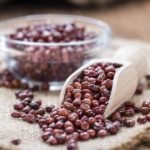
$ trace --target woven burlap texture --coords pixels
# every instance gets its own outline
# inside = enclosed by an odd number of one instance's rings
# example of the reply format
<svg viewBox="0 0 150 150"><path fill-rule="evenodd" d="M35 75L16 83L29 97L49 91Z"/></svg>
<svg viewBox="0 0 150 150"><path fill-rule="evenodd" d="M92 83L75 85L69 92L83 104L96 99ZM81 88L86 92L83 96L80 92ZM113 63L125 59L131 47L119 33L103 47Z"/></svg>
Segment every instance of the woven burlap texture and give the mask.
<svg viewBox="0 0 150 150"><path fill-rule="evenodd" d="M61 150L65 150L67 146L50 146L41 141L41 137L40 139L41 133L41 129L35 124L29 124L20 120L17 120L10 117L10 113L12 112L13 108L13 104L17 102L14 95L14 90L4 89L6 88L0 88L0 150ZM79 142L79 146L80 150L105 150L122 149L120 150L126 149L130 149L132 148L140 142L144 140L146 141L150 141L150 123L148 123L144 125L140 125L136 124L136 126L131 129L127 128L122 128L118 135L112 136L110 136L104 139L100 139L100 138L87 141L88 142ZM42 99L44 104L51 104L58 105L58 97L59 93L55 93L47 92L46 93L42 92L43 93L35 93L37 99ZM150 95L150 90L146 89L143 95L142 96L134 97L135 102L138 104L142 103L143 100L145 100L149 99ZM125 40L115 39L112 43L112 48L116 49L115 48L125 44L127 44L131 41ZM15 146L11 145L10 141L17 138L20 138L22 142L19 146ZM137 44L143 48L147 48L146 49L150 47L148 44L138 41L132 41L132 43Z"/></svg>

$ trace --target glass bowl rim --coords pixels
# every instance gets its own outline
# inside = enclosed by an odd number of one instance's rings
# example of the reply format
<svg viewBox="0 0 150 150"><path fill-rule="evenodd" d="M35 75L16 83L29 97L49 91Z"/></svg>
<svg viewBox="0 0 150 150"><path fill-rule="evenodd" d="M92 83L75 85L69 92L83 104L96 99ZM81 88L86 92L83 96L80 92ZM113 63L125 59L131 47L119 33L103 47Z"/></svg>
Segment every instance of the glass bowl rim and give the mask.
<svg viewBox="0 0 150 150"><path fill-rule="evenodd" d="M32 46L75 46L87 44L94 43L101 43L104 39L102 38L109 38L111 35L111 29L109 25L103 21L94 18L82 16L77 15L59 14L37 14L35 15L30 15L26 16L18 17L12 19L8 19L0 22L0 25L3 24L14 22L16 20L20 19L31 20L35 20L33 19L40 17L38 18L47 17L58 17L73 18L80 21L94 25L100 28L101 28L102 34L92 39L88 40L81 41L63 42L53 42L49 43L43 42L37 42L23 41L10 39L5 35L1 35L0 37L2 42L7 42L13 44L23 45Z"/></svg>

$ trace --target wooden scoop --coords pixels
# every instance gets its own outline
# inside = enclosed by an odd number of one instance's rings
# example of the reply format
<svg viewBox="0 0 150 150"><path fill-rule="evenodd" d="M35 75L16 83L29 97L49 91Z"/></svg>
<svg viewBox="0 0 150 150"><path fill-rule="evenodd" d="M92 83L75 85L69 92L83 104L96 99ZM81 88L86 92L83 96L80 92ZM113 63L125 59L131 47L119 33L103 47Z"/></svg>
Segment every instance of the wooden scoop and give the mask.
<svg viewBox="0 0 150 150"><path fill-rule="evenodd" d="M146 75L147 67L147 61L143 51L136 46L130 45L129 46L125 46L121 48L116 52L115 56L111 59L95 59L86 64L81 67L68 77L61 91L59 99L59 103L62 104L64 100L64 96L66 91L66 89L80 74L84 69L90 66L99 62L116 63L122 64L123 66L119 68L118 69L115 74L113 82L113 84L109 101L108 100L108 104L104 113L104 116L107 117L110 115L119 107L126 101L133 96L136 90L137 86L139 80Z"/></svg>

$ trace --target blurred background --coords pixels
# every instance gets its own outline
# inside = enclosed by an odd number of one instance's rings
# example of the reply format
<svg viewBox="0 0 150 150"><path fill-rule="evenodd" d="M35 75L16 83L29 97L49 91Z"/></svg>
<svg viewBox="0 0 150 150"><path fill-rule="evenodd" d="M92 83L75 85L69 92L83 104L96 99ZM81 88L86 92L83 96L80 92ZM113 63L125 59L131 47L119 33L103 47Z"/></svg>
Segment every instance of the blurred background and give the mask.
<svg viewBox="0 0 150 150"><path fill-rule="evenodd" d="M113 31L113 35L118 37L133 38L144 40L150 42L150 0L0 0L0 21L14 17L25 15L49 13L61 13L74 14L87 16L96 18L105 21L112 27Z"/></svg>

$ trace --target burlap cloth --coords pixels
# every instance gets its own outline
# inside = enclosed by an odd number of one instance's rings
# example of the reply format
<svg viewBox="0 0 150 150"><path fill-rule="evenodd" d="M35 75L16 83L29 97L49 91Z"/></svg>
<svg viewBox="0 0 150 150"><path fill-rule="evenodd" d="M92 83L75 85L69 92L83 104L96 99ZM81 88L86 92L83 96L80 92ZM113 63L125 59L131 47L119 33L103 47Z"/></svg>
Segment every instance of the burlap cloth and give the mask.
<svg viewBox="0 0 150 150"><path fill-rule="evenodd" d="M66 149L66 146L50 146L41 141L40 135L41 137L41 131L38 125L31 125L25 122L11 118L10 115L13 109L13 104L17 102L16 101L13 90L6 89L4 88L0 88L0 150L14 150L18 149L23 150L64 150ZM86 141L88 142L79 142L79 148L83 150L109 150L107 149L116 150L132 149L135 150L146 150L150 149L150 123L146 123L145 125L140 125L136 124L136 126L132 128L122 128L118 135L112 136L110 136L104 139L97 138L97 139ZM44 104L51 104L58 105L58 97L59 93L53 93L49 92L45 93L44 92L42 93L36 93L36 98L41 99L42 99ZM114 39L112 42L112 49L116 49L115 48L128 43L131 42L140 46L144 49L150 49L150 45L146 43L144 43L140 41L131 41L118 39ZM137 103L141 103L144 100L146 100L150 98L150 90L146 89L143 95L134 97L134 99ZM19 146L15 146L10 144L10 140L20 138L22 142ZM111 53L111 51L108 52Z"/></svg>

